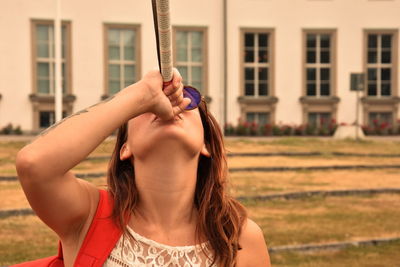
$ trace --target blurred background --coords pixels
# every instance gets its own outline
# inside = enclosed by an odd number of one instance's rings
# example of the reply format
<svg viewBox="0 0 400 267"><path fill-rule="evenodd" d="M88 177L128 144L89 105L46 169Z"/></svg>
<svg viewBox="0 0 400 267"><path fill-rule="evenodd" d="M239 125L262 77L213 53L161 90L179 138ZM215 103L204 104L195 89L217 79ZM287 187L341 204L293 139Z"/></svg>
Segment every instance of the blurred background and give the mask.
<svg viewBox="0 0 400 267"><path fill-rule="evenodd" d="M400 266L400 160L399 61L400 0L170 0L174 65L178 68L186 83L198 88L206 98L210 109L225 132L232 194L248 207L250 217L262 227L271 255L273 266ZM57 17L57 0L0 0L0 267L57 253L57 237L46 228L31 211L17 180L15 168L15 154L37 134L56 122L55 91L55 21ZM67 116L113 95L123 88L139 80L144 73L157 67L156 44L150 0L58 0L60 4L62 87L62 117ZM104 187L107 164L114 142L112 135L83 162L73 169L81 178L90 180L100 187Z"/></svg>

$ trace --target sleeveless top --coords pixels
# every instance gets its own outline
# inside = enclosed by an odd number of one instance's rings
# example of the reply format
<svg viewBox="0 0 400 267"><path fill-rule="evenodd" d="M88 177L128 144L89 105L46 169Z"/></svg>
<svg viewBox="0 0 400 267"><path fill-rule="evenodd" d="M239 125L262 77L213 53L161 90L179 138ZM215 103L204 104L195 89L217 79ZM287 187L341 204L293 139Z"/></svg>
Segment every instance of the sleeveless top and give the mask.
<svg viewBox="0 0 400 267"><path fill-rule="evenodd" d="M210 252L210 245L208 241L198 245L188 246L171 246L165 245L144 237L135 232L128 226L127 228L129 235L122 235L102 267L176 267L216 267L216 264L211 265L212 260L212 256Z"/></svg>

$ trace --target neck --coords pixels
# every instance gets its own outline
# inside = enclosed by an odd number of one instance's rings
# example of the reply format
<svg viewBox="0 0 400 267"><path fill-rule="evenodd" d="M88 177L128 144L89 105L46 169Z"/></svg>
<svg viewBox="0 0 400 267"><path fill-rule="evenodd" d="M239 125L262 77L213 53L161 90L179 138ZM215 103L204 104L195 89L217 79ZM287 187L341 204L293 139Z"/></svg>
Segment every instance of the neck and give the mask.
<svg viewBox="0 0 400 267"><path fill-rule="evenodd" d="M196 186L198 161L199 155L190 157L186 154L179 154L179 149L174 150L170 147L163 152L161 148L155 153L148 155L144 158L135 158L134 162L135 176L136 183L139 193L139 200L136 212L137 216L149 227L153 227L167 231L195 225L197 221L197 210L194 205L194 198Z"/></svg>

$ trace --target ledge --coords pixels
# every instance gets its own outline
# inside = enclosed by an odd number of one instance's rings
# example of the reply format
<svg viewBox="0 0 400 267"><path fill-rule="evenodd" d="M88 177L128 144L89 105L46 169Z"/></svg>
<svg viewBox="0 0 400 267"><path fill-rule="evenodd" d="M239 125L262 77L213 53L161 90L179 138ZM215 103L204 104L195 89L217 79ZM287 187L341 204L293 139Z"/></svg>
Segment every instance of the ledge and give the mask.
<svg viewBox="0 0 400 267"><path fill-rule="evenodd" d="M336 96L322 97L317 97L303 96L299 99L302 104L312 104L325 105L329 104L331 105L336 104L340 102L340 98Z"/></svg>
<svg viewBox="0 0 400 267"><path fill-rule="evenodd" d="M260 97L244 96L239 96L238 98L238 102L242 104L275 104L278 102L278 98L274 96L264 96Z"/></svg>
<svg viewBox="0 0 400 267"><path fill-rule="evenodd" d="M31 102L46 103L54 103L55 99L55 96L53 95L45 95L35 94L31 94L30 93L29 98ZM75 101L77 96L69 94L71 95L64 95L63 98L63 103L71 103Z"/></svg>
<svg viewBox="0 0 400 267"><path fill-rule="evenodd" d="M369 104L386 105L394 105L400 103L400 97L396 96L392 96L390 97L363 97L361 98L361 102L364 104Z"/></svg>

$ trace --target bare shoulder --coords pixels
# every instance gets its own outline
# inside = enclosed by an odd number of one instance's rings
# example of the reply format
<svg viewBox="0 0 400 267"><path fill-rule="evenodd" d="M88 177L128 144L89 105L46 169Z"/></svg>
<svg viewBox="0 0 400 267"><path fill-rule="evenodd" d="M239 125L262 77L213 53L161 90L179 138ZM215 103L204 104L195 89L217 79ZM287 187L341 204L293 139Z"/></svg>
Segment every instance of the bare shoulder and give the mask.
<svg viewBox="0 0 400 267"><path fill-rule="evenodd" d="M261 229L253 220L247 219L242 228L241 235L239 239L239 244L242 249L238 251L237 262L237 267L245 267L249 266L258 267L270 267L270 260L266 244L263 233Z"/></svg>

